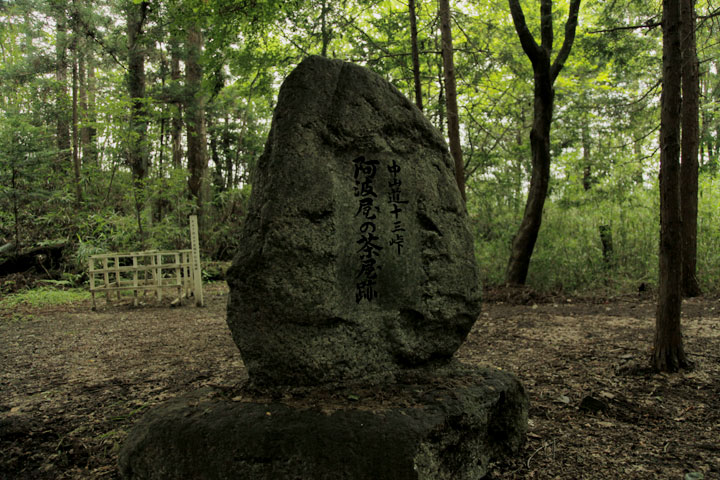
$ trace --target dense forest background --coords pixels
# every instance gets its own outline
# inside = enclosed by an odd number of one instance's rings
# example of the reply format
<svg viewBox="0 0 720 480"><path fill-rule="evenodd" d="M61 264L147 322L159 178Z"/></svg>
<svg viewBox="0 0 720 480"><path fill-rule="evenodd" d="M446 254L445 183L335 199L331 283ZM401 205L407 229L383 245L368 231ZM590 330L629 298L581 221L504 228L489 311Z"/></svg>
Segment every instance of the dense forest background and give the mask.
<svg viewBox="0 0 720 480"><path fill-rule="evenodd" d="M249 174L262 152L278 88L286 74L307 55L316 54L360 63L383 75L417 103L437 128L448 134L447 93L444 75L441 16L436 2L359 0L274 1L176 0L144 2L128 0L14 0L0 4L0 253L19 252L39 245L62 244L67 253L58 279L79 281L89 255L104 252L188 247L188 214L199 214L204 257L227 261L240 246L236 241L251 187ZM526 282L540 290L625 292L657 285L660 205L658 188L662 51L662 2L647 0L585 1L580 8L573 48L555 82L549 194ZM523 50L506 0L452 1L450 22L462 160L464 164L467 204L484 284L503 284L512 244L525 208L532 167L529 133L533 120L533 68ZM700 82L697 277L703 291L717 291L720 284L720 20L713 0L696 2ZM557 47L562 46L570 2L555 1L552 23ZM531 33L541 38L540 1L520 1Z"/></svg>

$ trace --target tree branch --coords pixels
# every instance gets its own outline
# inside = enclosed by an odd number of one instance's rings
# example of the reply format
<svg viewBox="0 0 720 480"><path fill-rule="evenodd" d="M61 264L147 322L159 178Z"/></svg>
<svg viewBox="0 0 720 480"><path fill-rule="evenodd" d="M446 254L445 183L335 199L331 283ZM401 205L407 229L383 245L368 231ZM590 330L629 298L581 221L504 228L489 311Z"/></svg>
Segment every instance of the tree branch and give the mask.
<svg viewBox="0 0 720 480"><path fill-rule="evenodd" d="M720 16L720 8L717 8L714 12L710 13L707 15L697 16L697 19L700 20L706 20L715 17Z"/></svg>
<svg viewBox="0 0 720 480"><path fill-rule="evenodd" d="M565 27L565 36L562 47L551 68L551 80L554 82L568 57L572 47L575 37L576 29L578 22L578 16L581 0L571 0L570 9Z"/></svg>
<svg viewBox="0 0 720 480"><path fill-rule="evenodd" d="M524 51L533 64L540 61L542 57L542 50L533 37L527 26L523 12L518 0L508 0L511 13L514 25Z"/></svg>
<svg viewBox="0 0 720 480"><path fill-rule="evenodd" d="M652 19L647 19L643 24L615 27L607 29L595 30L587 32L590 34L611 33L618 31L631 30L646 28L651 29L662 25L662 21L655 21Z"/></svg>
<svg viewBox="0 0 720 480"><path fill-rule="evenodd" d="M553 27L552 0L542 0L540 9L541 11L541 46L545 49L549 57L553 48L553 42L554 38Z"/></svg>

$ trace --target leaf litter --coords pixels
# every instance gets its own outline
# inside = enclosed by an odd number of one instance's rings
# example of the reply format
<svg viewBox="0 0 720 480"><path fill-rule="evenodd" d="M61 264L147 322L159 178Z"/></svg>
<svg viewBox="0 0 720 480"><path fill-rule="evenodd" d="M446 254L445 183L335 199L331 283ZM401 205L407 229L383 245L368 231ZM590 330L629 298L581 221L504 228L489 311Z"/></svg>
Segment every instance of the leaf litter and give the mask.
<svg viewBox="0 0 720 480"><path fill-rule="evenodd" d="M696 298L683 303L683 328L686 351L697 366L693 371L659 375L646 370L654 331L654 301L651 297L591 298L561 298L512 292L489 292L483 313L457 355L462 362L492 366L517 374L530 395L529 428L526 444L516 457L493 464L487 479L720 479L720 311L718 298ZM129 429L145 411L179 394L207 387L238 391L248 376L225 322L227 287L217 284L208 287L204 309L187 304L176 308L148 299L137 309L127 301L99 305L98 312L92 312L88 301L53 308L24 308L22 314L0 309L0 479L118 479L117 452ZM373 408L368 398L352 393L348 398L356 408Z"/></svg>

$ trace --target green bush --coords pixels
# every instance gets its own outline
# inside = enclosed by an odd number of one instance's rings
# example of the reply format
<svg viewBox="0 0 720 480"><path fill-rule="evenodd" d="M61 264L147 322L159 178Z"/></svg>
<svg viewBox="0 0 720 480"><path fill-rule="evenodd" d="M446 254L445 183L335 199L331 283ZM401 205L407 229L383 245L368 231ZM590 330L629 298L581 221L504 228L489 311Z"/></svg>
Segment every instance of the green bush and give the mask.
<svg viewBox="0 0 720 480"><path fill-rule="evenodd" d="M592 292L625 293L636 291L640 284L656 285L658 274L659 202L657 186L650 188L636 187L631 194L621 195L600 191L584 193L573 192L562 198L550 197L546 203L542 225L532 258L527 281L528 285L542 291L564 291L570 293ZM490 285L502 284L510 252L510 245L519 223L522 211L512 205L496 199L501 197L490 191L481 199L470 198L468 205L471 226L475 239L475 250L483 284ZM720 290L720 229L717 220L720 216L720 178L704 177L700 182L698 226L698 277L704 292L713 293ZM606 261L603 256L603 248L599 232L600 226L608 226L612 236L613 256Z"/></svg>

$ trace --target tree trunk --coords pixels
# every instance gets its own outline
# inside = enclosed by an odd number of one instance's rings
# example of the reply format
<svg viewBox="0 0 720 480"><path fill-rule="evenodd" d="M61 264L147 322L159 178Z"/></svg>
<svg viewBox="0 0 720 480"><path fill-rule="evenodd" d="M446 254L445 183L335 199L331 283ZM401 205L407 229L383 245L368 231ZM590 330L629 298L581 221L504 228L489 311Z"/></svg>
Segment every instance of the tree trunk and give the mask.
<svg viewBox="0 0 720 480"><path fill-rule="evenodd" d="M327 24L327 16L330 11L330 5L328 1L325 0L322 2L320 15L321 15L321 57L327 57L327 50L331 40L331 30Z"/></svg>
<svg viewBox="0 0 720 480"><path fill-rule="evenodd" d="M463 200L466 201L465 186L465 176L459 129L459 115L457 101L456 83L451 25L451 18L449 0L439 0L439 10L441 33L443 68L443 75L445 88L449 146L455 165L455 178Z"/></svg>
<svg viewBox="0 0 720 480"><path fill-rule="evenodd" d="M206 130L208 131L210 151L210 157L215 167L212 173L212 183L217 191L222 192L225 188L225 177L226 173L223 172L225 166L223 162L220 161L220 143L217 138L222 135L217 125L217 123L213 116L206 116Z"/></svg>
<svg viewBox="0 0 720 480"><path fill-rule="evenodd" d="M410 19L411 41L412 60L413 68L415 102L417 107L422 111L423 107L422 102L422 87L420 75L420 68L417 29L416 4L415 0L409 0L409 15Z"/></svg>
<svg viewBox="0 0 720 480"><path fill-rule="evenodd" d="M590 147L590 143L587 125L583 124L581 132L581 136L584 168L583 169L583 176L582 183L584 191L589 191L592 186L592 171Z"/></svg>
<svg viewBox="0 0 720 480"><path fill-rule="evenodd" d="M79 141L79 119L78 92L79 88L78 53L77 36L72 44L72 137L72 157L74 178L75 196L76 207L79 209L82 203L81 170L81 165L79 153L80 148Z"/></svg>
<svg viewBox="0 0 720 480"><path fill-rule="evenodd" d="M548 190L550 173L550 130L554 100L554 92L549 81L549 64L544 80L535 75L535 94L533 126L530 133L530 138L532 161L532 170L528 196L521 224L513 240L511 248L511 254L506 273L506 283L513 285L525 285L531 258L538 236L542 221L542 214Z"/></svg>
<svg viewBox="0 0 720 480"><path fill-rule="evenodd" d="M87 138L88 142L83 153L83 162L98 165L98 152L96 143L97 139L97 130L95 125L96 121L96 83L94 61L94 57L91 49L88 49L86 56L86 69L87 83L86 87L87 99L86 121L88 122L87 129Z"/></svg>
<svg viewBox="0 0 720 480"><path fill-rule="evenodd" d="M146 152L147 123L145 103L145 57L143 33L143 27L149 3L144 1L138 4L130 2L128 9L127 29L128 33L128 89L131 100L130 121L131 136L128 150L129 156L129 164L132 170L134 178L138 184L147 177L148 169L148 156Z"/></svg>
<svg viewBox="0 0 720 480"><path fill-rule="evenodd" d="M229 115L224 116L224 122L222 140L223 152L225 159L226 182L225 186L225 190L231 190L234 186L234 174L232 158L230 147ZM237 145L238 151L241 147L241 145Z"/></svg>
<svg viewBox="0 0 720 480"><path fill-rule="evenodd" d="M609 225L600 225L598 228L601 242L602 246L602 252L604 264L606 269L610 269L614 263L614 252L612 234L612 227Z"/></svg>
<svg viewBox="0 0 720 480"><path fill-rule="evenodd" d="M88 149L91 140L90 131L88 124L88 87L89 83L88 68L88 60L86 48L87 46L86 42L80 40L79 44L78 71L79 90L78 93L79 98L78 100L80 129L79 133L80 141L80 149L82 153L82 158L83 162L87 162Z"/></svg>
<svg viewBox="0 0 720 480"><path fill-rule="evenodd" d="M17 180L18 172L15 162L17 161L13 156L10 160L11 164L11 179L12 203L14 227L14 236L15 238L14 243L15 255L19 254L21 248L20 227L20 220L18 202L17 194L18 190L18 184Z"/></svg>
<svg viewBox="0 0 720 480"><path fill-rule="evenodd" d="M698 177L699 113L699 68L696 50L694 0L681 0L681 33L682 65L682 108L681 119L682 123L680 183L682 230L682 294L687 297L694 297L701 294L696 274L697 252Z"/></svg>
<svg viewBox="0 0 720 480"><path fill-rule="evenodd" d="M182 144L182 102L175 102L172 107L171 133L172 141L172 164L174 168L182 168L183 149ZM175 88L179 83L181 78L180 61L180 56L179 47L175 38L171 38L170 42L171 54L171 79Z"/></svg>
<svg viewBox="0 0 720 480"><path fill-rule="evenodd" d="M185 64L186 72L186 85L187 91L185 112L187 135L187 153L189 174L188 185L190 194L196 199L197 211L201 218L206 199L207 183L207 154L205 114L205 95L201 85L203 72L200 60L203 42L202 34L197 24L193 23L188 27L187 38L187 55ZM202 218L198 219L202 222Z"/></svg>
<svg viewBox="0 0 720 480"><path fill-rule="evenodd" d="M148 174L149 167L147 149L147 118L145 104L145 51L144 47L143 30L149 3L144 1L137 4L131 1L127 5L128 57L128 91L131 99L130 120L130 135L128 149L128 162L132 171L134 183L135 212L138 224L138 232L141 245L144 245L145 238L142 219L142 213L145 203L145 196L144 181Z"/></svg>
<svg viewBox="0 0 720 480"><path fill-rule="evenodd" d="M70 119L67 113L68 108L67 89L67 27L64 12L61 12L58 16L56 22L56 80L57 84L56 131L56 143L58 151L56 170L63 171L66 167L70 158L70 151L71 147L70 140Z"/></svg>
<svg viewBox="0 0 720 480"><path fill-rule="evenodd" d="M660 160L660 196L661 224L659 254L659 283L658 302L656 314L656 328L652 358L652 366L659 371L676 371L689 365L684 351L680 323L682 297L681 292L682 267L681 250L680 171L679 159L680 153L681 75L680 18L680 0L663 0L663 87L661 99Z"/></svg>
<svg viewBox="0 0 720 480"><path fill-rule="evenodd" d="M554 82L568 57L574 41L578 18L580 0L572 0L565 28L564 42L553 63L551 65L551 55L553 47L552 0L541 0L541 44L537 43L528 29L519 0L508 0L514 25L524 51L532 63L534 74L534 111L533 124L530 134L532 169L530 185L525 210L518 231L513 240L506 275L506 284L525 285L531 258L541 225L543 208L547 196L550 174L550 132L554 102Z"/></svg>

